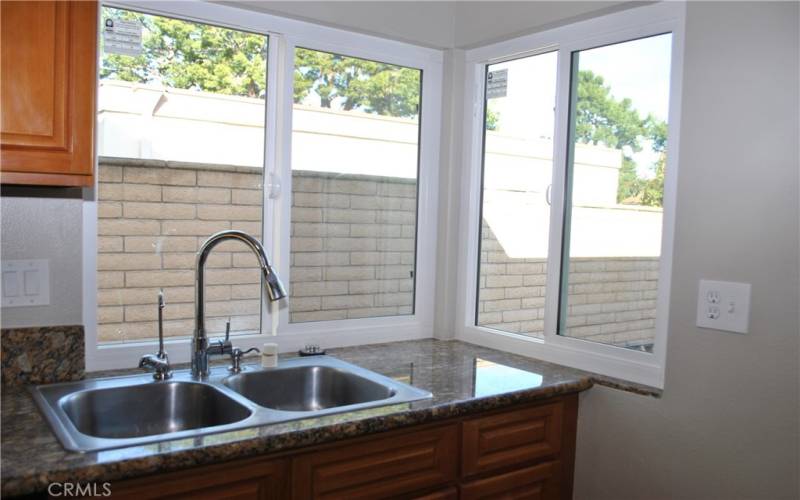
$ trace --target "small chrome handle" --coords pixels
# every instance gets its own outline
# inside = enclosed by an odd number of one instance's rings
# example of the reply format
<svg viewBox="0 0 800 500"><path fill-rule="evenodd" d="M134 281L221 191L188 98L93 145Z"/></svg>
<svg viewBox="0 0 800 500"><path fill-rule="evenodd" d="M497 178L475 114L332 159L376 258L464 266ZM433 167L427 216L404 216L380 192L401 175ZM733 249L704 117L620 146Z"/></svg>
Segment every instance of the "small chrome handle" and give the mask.
<svg viewBox="0 0 800 500"><path fill-rule="evenodd" d="M551 198L552 184L549 184L546 189L545 196L546 203L549 205L551 205Z"/></svg>

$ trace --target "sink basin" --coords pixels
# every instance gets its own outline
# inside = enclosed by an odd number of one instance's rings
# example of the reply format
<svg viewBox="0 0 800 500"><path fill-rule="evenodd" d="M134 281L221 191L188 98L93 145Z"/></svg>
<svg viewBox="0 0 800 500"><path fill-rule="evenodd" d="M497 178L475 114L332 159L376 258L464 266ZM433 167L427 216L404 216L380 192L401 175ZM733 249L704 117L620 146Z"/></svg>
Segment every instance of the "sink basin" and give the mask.
<svg viewBox="0 0 800 500"><path fill-rule="evenodd" d="M286 411L319 411L344 406L354 405L388 399L395 395L396 391L388 386L351 372L328 366L311 365L239 374L225 380L225 385L246 398L263 407Z"/></svg>
<svg viewBox="0 0 800 500"><path fill-rule="evenodd" d="M253 412L208 384L174 381L162 383L81 391L62 398L59 404L77 430L85 435L104 438L135 438L229 424L246 419Z"/></svg>
<svg viewBox="0 0 800 500"><path fill-rule="evenodd" d="M393 406L431 397L431 393L328 356L282 360L279 368L266 369L245 365L243 373L231 375L225 366L213 368L208 378L201 381L194 380L188 370L175 370L171 379L155 382L150 374L87 380L30 387L31 394L62 445L70 451L91 452L156 443L162 441L201 437L209 434L232 431L321 415L385 406L388 412L397 411Z"/></svg>

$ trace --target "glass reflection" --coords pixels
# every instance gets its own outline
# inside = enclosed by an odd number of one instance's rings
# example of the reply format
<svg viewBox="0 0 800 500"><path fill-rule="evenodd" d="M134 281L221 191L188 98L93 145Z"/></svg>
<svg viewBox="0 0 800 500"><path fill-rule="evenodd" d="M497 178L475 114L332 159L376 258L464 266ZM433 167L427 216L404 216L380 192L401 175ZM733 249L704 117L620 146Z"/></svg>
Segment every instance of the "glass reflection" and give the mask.
<svg viewBox="0 0 800 500"><path fill-rule="evenodd" d="M479 358L474 358L473 367L473 397L481 397L510 392L535 388L542 385L543 377L538 374L500 364Z"/></svg>

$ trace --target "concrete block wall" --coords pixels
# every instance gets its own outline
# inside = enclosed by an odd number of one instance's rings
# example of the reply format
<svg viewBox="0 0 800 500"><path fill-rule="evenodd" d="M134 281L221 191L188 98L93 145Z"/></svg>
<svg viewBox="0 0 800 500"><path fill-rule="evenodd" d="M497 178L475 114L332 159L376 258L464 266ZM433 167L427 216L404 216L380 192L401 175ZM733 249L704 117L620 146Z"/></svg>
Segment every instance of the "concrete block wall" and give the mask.
<svg viewBox="0 0 800 500"><path fill-rule="evenodd" d="M197 249L212 233L226 229L240 229L261 238L262 200L262 176L247 168L177 163L154 160L101 159L99 169L97 262L98 338L100 342L121 342L152 338L157 335L157 294L160 287L164 289L167 306L164 312L166 336L189 336L194 328L194 286ZM209 259L206 270L206 297L207 327L210 332L222 333L229 317L233 332L258 330L260 323L260 277L253 254L239 242L226 242L216 248Z"/></svg>
<svg viewBox="0 0 800 500"><path fill-rule="evenodd" d="M656 299L658 279L658 257L614 257L610 258L572 258L570 264L568 294L567 335L631 348L648 348L654 339ZM495 329L534 336L543 336L547 264L544 259L521 259L508 257L488 225L484 223L482 234L478 324Z"/></svg>
<svg viewBox="0 0 800 500"><path fill-rule="evenodd" d="M144 160L102 159L100 166L98 214L98 333L101 342L135 341L156 336L156 296L160 287L166 293L165 331L168 336L187 336L193 331L195 253L210 234L223 229L241 229L261 238L263 178L251 168ZM301 322L401 315L413 313L414 249L416 225L416 181L411 179L294 170L292 179L290 321ZM658 268L658 258L574 259L570 275L568 331L573 335L621 345L644 345L652 341ZM543 259L515 259L508 257L488 226L484 223L479 300L479 324L511 332L542 335L546 264ZM250 251L234 241L215 248L206 268L208 330L222 333L229 317L233 332L257 331L260 324L260 276Z"/></svg>
<svg viewBox="0 0 800 500"><path fill-rule="evenodd" d="M290 317L292 322L348 319L412 314L415 264L416 200L416 179L302 171L294 171L291 238L291 286Z"/></svg>
<svg viewBox="0 0 800 500"><path fill-rule="evenodd" d="M261 238L263 177L248 167L191 164L151 160L105 159L101 160L98 205L98 334L101 342L135 341L156 336L156 299L159 288L164 289L168 306L165 310L165 333L169 336L187 336L193 331L195 253L208 236L222 229L241 229ZM412 314L413 306L414 247L416 224L416 181L409 179L294 171L293 176L293 199L291 234L290 321L299 322ZM260 323L260 277L251 252L234 241L215 248L206 267L207 299L207 328L212 332L222 332L229 317L233 332L257 331Z"/></svg>

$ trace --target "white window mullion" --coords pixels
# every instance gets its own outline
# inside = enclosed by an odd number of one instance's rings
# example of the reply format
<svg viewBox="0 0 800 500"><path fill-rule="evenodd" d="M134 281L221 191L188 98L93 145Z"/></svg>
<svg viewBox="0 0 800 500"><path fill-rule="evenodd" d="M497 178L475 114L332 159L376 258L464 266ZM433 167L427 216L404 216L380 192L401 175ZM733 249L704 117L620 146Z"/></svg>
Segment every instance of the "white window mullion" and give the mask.
<svg viewBox="0 0 800 500"><path fill-rule="evenodd" d="M282 255L279 244L282 240L280 233L282 226L278 217L281 212L280 206L284 188L280 169L283 150L281 146L282 134L280 118L282 113L280 108L282 88L281 75L283 71L285 39L281 34L269 34L267 65L267 89L265 118L263 211L262 226L263 243L273 261L273 265L280 270ZM276 335L278 312L274 304L267 300L262 294L262 314L261 329L263 334Z"/></svg>
<svg viewBox="0 0 800 500"><path fill-rule="evenodd" d="M551 204L550 211L550 230L548 252L546 287L544 329L545 340L551 342L557 337L559 305L561 296L560 283L563 243L563 229L566 183L567 147L568 140L571 69L571 61L570 52L563 48L559 48L556 91L555 130L553 145L553 171L550 195Z"/></svg>
<svg viewBox="0 0 800 500"><path fill-rule="evenodd" d="M481 210L480 205L482 185L482 165L485 101L484 97L485 91L486 64L468 64L465 74L473 74L473 84L466 86L464 104L468 112L464 114L466 118L462 136L464 145L462 155L463 160L467 166L467 175L463 177L462 187L461 206L469 207L467 215L463 220L462 241L461 247L465 249L461 256L460 268L468 270L461 273L458 287L463 293L464 303L457 306L457 318L462 318L466 327L474 327L476 322L476 312L478 277L480 221ZM458 328L463 327L460 322Z"/></svg>
<svg viewBox="0 0 800 500"><path fill-rule="evenodd" d="M276 64L275 69L276 91L276 153L275 176L280 185L280 194L274 201L276 208L272 221L273 225L274 249L276 256L276 266L291 298L290 275L291 262L290 247L292 193L292 168L291 159L292 137L293 85L295 43L291 37L281 37L280 46L276 48ZM289 313L288 300L283 300L271 305L275 318L273 325L273 335L277 333L289 324Z"/></svg>

